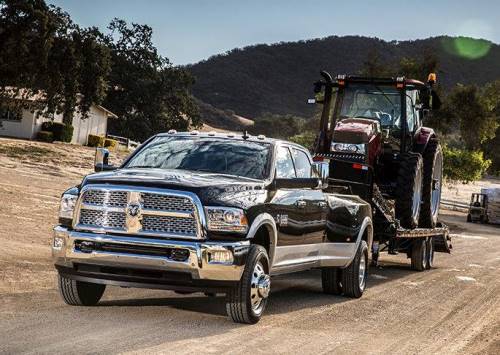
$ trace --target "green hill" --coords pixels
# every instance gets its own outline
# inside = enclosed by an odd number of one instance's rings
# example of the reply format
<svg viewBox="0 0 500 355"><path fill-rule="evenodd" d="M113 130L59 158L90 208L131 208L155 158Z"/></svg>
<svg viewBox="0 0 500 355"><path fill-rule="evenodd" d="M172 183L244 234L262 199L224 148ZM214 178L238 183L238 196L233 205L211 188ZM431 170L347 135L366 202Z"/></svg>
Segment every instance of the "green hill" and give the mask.
<svg viewBox="0 0 500 355"><path fill-rule="evenodd" d="M266 112L281 114L292 114L306 117L312 114L313 108L307 105L305 100L312 95L312 83L319 79L319 70L326 70L333 74L359 72L370 55L376 52L382 63L389 66L396 67L402 57L419 58L426 52L432 52L439 60L438 81L446 88L458 82L465 84L475 83L480 85L500 78L500 46L487 41L467 38L437 37L412 41L387 42L379 39L356 36L334 37L320 39L267 45L257 45L233 50L227 53L215 56L188 67L197 79L193 91L194 95L201 100L223 110L231 110L247 117L256 117Z"/></svg>

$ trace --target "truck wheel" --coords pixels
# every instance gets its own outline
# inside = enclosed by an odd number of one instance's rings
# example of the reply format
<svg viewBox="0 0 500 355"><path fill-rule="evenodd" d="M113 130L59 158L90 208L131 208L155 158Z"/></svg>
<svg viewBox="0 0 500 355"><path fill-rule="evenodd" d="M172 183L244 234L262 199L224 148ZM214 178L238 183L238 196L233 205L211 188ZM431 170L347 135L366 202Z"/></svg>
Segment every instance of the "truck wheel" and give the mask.
<svg viewBox="0 0 500 355"><path fill-rule="evenodd" d="M424 271L427 267L427 260L428 256L427 249L427 242L425 238L417 239L412 243L411 252L411 269L418 271Z"/></svg>
<svg viewBox="0 0 500 355"><path fill-rule="evenodd" d="M237 286L230 290L227 295L226 308L228 316L235 322L239 323L254 324L259 321L265 309L267 303L270 290L269 259L265 248L259 245L251 245L247 259L247 262L241 279Z"/></svg>
<svg viewBox="0 0 500 355"><path fill-rule="evenodd" d="M70 279L59 274L58 277L58 285L59 291L65 303L69 305L80 306L93 306L97 304L101 298L105 290L105 285L89 283Z"/></svg>
<svg viewBox="0 0 500 355"><path fill-rule="evenodd" d="M366 282L368 270L368 247L366 241L361 240L354 258L350 265L346 268L342 270L342 290L344 295L348 297L357 298L361 297L366 287Z"/></svg>
<svg viewBox="0 0 500 355"><path fill-rule="evenodd" d="M431 269L433 266L434 254L435 250L434 252L433 238L431 237L430 236L427 240L426 245L426 249L427 253L426 258L426 269Z"/></svg>
<svg viewBox="0 0 500 355"><path fill-rule="evenodd" d="M422 193L422 205L420 215L419 227L434 228L437 224L441 195L443 159L442 150L438 140L435 138L431 138L423 155L424 173Z"/></svg>
<svg viewBox="0 0 500 355"><path fill-rule="evenodd" d="M423 173L423 166L421 154L412 153L402 154L398 175L395 204L396 219L397 217L399 219L401 226L412 229L417 227L421 208Z"/></svg>
<svg viewBox="0 0 500 355"><path fill-rule="evenodd" d="M321 272L322 280L322 284L323 292L327 294L338 295L342 294L341 280L342 274L342 270L338 268L334 267L330 267L326 268L323 268Z"/></svg>
<svg viewBox="0 0 500 355"><path fill-rule="evenodd" d="M472 221L472 219L471 214L468 214L467 217L467 222L471 223Z"/></svg>

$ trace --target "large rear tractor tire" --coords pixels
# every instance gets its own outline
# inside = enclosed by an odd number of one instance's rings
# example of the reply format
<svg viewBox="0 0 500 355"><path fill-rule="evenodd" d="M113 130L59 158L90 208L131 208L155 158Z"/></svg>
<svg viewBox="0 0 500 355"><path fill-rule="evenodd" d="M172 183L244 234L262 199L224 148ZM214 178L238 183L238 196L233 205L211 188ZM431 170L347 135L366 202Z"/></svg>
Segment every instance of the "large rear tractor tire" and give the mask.
<svg viewBox="0 0 500 355"><path fill-rule="evenodd" d="M443 156L441 147L437 138L432 138L428 143L425 151L423 155L424 173L422 193L422 205L420 215L419 226L426 228L433 228L436 226L438 219L439 208L441 197L442 174L443 164Z"/></svg>
<svg viewBox="0 0 500 355"><path fill-rule="evenodd" d="M417 228L421 209L422 191L424 174L423 169L423 161L421 155L417 153L407 153L402 155L398 174L395 206L396 218L398 218L402 227L412 229Z"/></svg>

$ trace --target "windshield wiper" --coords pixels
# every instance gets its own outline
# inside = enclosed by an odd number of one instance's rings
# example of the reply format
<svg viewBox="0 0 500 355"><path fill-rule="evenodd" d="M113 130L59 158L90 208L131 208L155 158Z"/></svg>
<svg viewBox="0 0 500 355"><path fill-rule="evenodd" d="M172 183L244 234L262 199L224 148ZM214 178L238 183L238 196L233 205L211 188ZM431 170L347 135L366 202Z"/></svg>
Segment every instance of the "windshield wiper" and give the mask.
<svg viewBox="0 0 500 355"><path fill-rule="evenodd" d="M394 110L396 110L396 107L395 106L386 94L380 87L375 84L373 84L376 89L379 90L379 91L384 97L391 105Z"/></svg>

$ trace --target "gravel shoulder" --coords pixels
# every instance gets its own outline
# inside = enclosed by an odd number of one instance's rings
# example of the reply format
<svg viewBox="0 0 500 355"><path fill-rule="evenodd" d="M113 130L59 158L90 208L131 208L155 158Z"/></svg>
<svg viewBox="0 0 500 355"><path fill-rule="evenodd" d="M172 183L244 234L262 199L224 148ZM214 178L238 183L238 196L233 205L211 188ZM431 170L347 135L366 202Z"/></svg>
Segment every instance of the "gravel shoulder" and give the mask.
<svg viewBox="0 0 500 355"><path fill-rule="evenodd" d="M421 273L411 271L404 255L381 255L381 267L371 269L368 290L361 299L354 300L322 294L319 272L314 271L273 278L273 288L266 316L255 326L236 325L226 318L223 297L206 297L201 294L179 295L172 292L108 287L102 302L96 307L72 307L62 304L55 287L56 275L50 259L51 228L56 221L59 195L66 189L78 183L83 175L91 170L93 149L62 144L54 145L0 138L0 316L0 353L192 353L196 352L211 353L375 353L500 353L500 226L466 224L463 212L442 211L442 220L450 225L453 235L453 254L436 254L436 269ZM120 152L118 160L125 156Z"/></svg>

